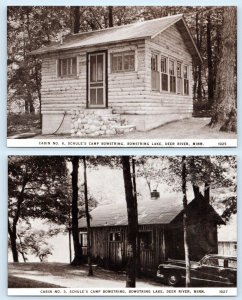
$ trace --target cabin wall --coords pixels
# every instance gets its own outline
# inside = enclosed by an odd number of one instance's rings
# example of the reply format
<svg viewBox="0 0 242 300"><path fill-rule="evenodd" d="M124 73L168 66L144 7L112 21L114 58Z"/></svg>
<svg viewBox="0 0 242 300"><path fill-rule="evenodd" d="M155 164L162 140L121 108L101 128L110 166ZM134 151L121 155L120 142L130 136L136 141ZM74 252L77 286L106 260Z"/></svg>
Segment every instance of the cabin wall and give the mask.
<svg viewBox="0 0 242 300"><path fill-rule="evenodd" d="M90 52L108 50L108 108L117 110L121 107L125 107L135 102L139 103L139 97L144 104L145 99L142 95L145 83L145 69L144 60L145 50L144 41L134 41L101 47L99 46L82 49L70 50L63 52L49 54L43 57L42 66L42 85L41 89L42 99L42 105L41 110L43 121L43 126L42 130L44 134L51 134L58 128L58 133L71 133L72 120L76 118L78 120L80 115L85 114L87 102L87 53ZM115 73L111 72L111 54L122 51L135 50L135 71ZM73 77L59 78L57 75L57 60L60 58L67 58L73 56L77 56L77 76ZM95 109L98 111L104 111L97 114L97 120L101 114L109 115L110 111L105 112L104 109Z"/></svg>
<svg viewBox="0 0 242 300"><path fill-rule="evenodd" d="M157 113L162 115L160 120L164 123L175 120L182 119L187 117L191 117L193 110L193 94L192 89L193 85L192 62L192 57L184 42L182 37L175 25L173 25L152 39L150 40L146 40L146 58L145 58L147 67L146 68L146 83L147 89L150 93L149 96L150 100L153 104L149 109L150 113ZM189 95L180 94L162 91L152 91L151 78L152 78L150 65L152 52L156 53L159 55L182 62L183 65L188 65L189 69ZM158 68L160 68L160 62L158 62ZM168 70L169 73L169 67Z"/></svg>
<svg viewBox="0 0 242 300"><path fill-rule="evenodd" d="M92 257L94 262L103 267L117 270L124 269L127 263L127 226L115 226L113 227L102 227L92 228L92 237L91 241L92 245ZM139 232L151 232L152 238L152 243L150 247L146 248L141 245L140 248L140 268L141 272L146 274L155 275L158 265L165 260L165 250L164 229L162 225L139 225ZM121 242L110 242L110 233L114 233L120 231L122 238ZM80 232L84 231L85 233L85 229L81 229ZM85 248L83 253L85 256Z"/></svg>
<svg viewBox="0 0 242 300"><path fill-rule="evenodd" d="M190 259L194 261L199 261L204 255L209 254L214 254L218 253L217 230L217 226L213 221L208 222L200 221L194 219L192 223L188 225L188 243L189 247ZM167 258L176 259L185 259L184 248L184 238L183 225L181 224L175 227L171 227L166 230L166 232Z"/></svg>
<svg viewBox="0 0 242 300"><path fill-rule="evenodd" d="M218 241L218 254L223 255L233 256L237 256L237 242L233 241Z"/></svg>
<svg viewBox="0 0 242 300"><path fill-rule="evenodd" d="M193 111L192 88L192 58L182 38L175 25L173 25L152 39L126 42L105 46L95 46L88 48L64 51L57 53L48 54L43 57L42 70L42 86L41 90L42 98L42 105L41 110L43 121L43 126L42 130L44 134L61 133L72 133L73 136L87 136L90 132L93 136L106 135L106 131L100 128L105 124L101 124L97 129L84 126L82 120L90 117L87 113L86 105L87 97L87 53L90 52L108 50L108 68L107 72L108 78L108 113L103 109L97 109L91 114L97 124L100 119L100 113L95 114L95 111L104 110L103 115L110 115L110 111L122 117L117 116L118 121L111 120L110 124L119 126L123 124L135 125L137 130L144 131L157 127L167 122L184 118L191 116ZM151 86L151 55L152 51L156 51L162 55L173 58L178 59L189 66L189 96L174 94L168 92L152 91ZM128 50L135 50L135 71L113 73L111 69L111 53L120 52ZM57 78L57 59L70 57L71 56L77 56L78 65L76 77ZM108 135L112 135L120 132L109 128ZM85 132L84 127L87 127L88 133Z"/></svg>

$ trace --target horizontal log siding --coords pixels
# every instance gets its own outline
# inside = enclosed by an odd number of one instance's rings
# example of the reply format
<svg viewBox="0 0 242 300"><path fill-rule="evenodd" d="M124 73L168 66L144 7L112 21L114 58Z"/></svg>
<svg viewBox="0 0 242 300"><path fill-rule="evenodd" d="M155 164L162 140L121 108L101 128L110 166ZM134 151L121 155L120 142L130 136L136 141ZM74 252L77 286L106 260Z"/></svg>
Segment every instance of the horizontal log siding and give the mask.
<svg viewBox="0 0 242 300"><path fill-rule="evenodd" d="M129 98L131 102L137 100L137 94L140 95L141 101L145 102L142 94L145 84L145 79L144 52L145 46L144 41L132 41L104 47L94 47L63 52L49 54L43 57L42 70L42 86L41 90L42 96L42 113L55 112L68 112L73 109L79 109L86 108L86 84L87 80L86 67L86 56L87 52L91 52L108 50L108 89L109 107L115 107L117 103L125 101L125 106L129 104ZM136 51L136 71L120 73L111 73L111 52L125 51L130 49ZM56 61L59 58L71 57L69 56L78 56L78 61L77 76L75 77L57 78Z"/></svg>
<svg viewBox="0 0 242 300"><path fill-rule="evenodd" d="M85 53L79 51L81 50L74 50L63 53L56 53L50 54L43 58L42 69L42 85L41 89L42 99L42 112L43 114L47 113L64 112L64 111L68 112L74 109L80 109L85 107L86 103L86 58ZM58 78L57 75L57 68L56 63L58 58L72 57L70 56L78 56L77 64L78 62L77 72L78 72L77 76L72 77Z"/></svg>

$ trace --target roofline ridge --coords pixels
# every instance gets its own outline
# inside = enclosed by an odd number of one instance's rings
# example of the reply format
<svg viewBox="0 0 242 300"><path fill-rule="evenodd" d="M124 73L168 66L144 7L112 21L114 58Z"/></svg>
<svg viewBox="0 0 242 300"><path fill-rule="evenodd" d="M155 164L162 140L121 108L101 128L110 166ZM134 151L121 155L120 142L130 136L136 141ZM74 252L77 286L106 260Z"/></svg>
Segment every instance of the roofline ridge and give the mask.
<svg viewBox="0 0 242 300"><path fill-rule="evenodd" d="M93 33L106 30L111 30L113 29L131 26L135 24L143 23L148 22L155 21L168 18L181 17L183 16L182 12L181 14L178 14L167 16L162 17L158 18L154 18L152 19L139 21L139 20L132 23L120 25L121 26L116 26L105 28L89 31L74 33L70 34L73 36L76 36L89 33Z"/></svg>

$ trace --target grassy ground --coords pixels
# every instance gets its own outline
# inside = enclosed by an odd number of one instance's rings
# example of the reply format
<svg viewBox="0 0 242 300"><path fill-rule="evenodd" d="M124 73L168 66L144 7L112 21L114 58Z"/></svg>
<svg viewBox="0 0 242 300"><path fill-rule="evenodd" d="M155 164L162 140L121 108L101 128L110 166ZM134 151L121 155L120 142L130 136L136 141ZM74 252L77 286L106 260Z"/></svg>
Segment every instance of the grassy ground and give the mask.
<svg viewBox="0 0 242 300"><path fill-rule="evenodd" d="M8 124L8 136L9 136L22 133L31 132L40 132L41 127L40 126L40 115L38 114L9 114L7 118Z"/></svg>
<svg viewBox="0 0 242 300"><path fill-rule="evenodd" d="M236 134L229 132L221 132L216 128L210 128L208 125L210 121L210 117L194 117L192 118L186 119L172 122L161 126L157 128L144 132L140 132L136 131L123 135L121 134L109 137L115 139L236 139ZM66 139L66 138L70 139L72 137L69 135L58 134L56 135L41 135L39 115L8 115L8 137L16 138L15 134L16 135L27 133L38 133L34 138L41 139L51 139L55 138ZM100 136L98 137L93 137L93 139L106 139L108 136ZM32 137L27 135L26 137L20 137L23 138L30 138ZM85 139L84 137L79 139Z"/></svg>
<svg viewBox="0 0 242 300"><path fill-rule="evenodd" d="M62 286L60 286L43 282L35 280L31 280L29 279L12 276L8 276L8 288L57 288Z"/></svg>
<svg viewBox="0 0 242 300"><path fill-rule="evenodd" d="M94 268L94 277L87 276L88 271L86 266L74 267L68 264L60 263L9 263L9 287L16 287L20 288L25 287L37 288L46 284L55 285L63 287L82 288L121 288L125 287L126 274L98 268ZM137 281L137 287L144 288L154 288L162 285L161 283L151 279L142 278Z"/></svg>
<svg viewBox="0 0 242 300"><path fill-rule="evenodd" d="M117 135L109 137L115 139L236 139L236 134L229 132L221 132L216 128L210 128L208 125L210 121L210 118L193 118L186 119L172 122L161 126L157 128L150 130L146 132L139 132L137 131L125 134L126 135ZM33 138L41 139L58 138L62 139L71 138L70 135L60 135L38 135ZM105 139L108 137L95 137L92 139ZM84 137L79 139L85 139Z"/></svg>

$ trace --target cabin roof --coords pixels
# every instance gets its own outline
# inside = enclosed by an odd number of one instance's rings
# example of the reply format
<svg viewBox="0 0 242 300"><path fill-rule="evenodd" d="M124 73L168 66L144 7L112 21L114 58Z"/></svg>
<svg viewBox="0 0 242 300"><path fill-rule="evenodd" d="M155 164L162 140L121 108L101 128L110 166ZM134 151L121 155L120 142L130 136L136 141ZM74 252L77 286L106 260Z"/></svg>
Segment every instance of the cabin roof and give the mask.
<svg viewBox="0 0 242 300"><path fill-rule="evenodd" d="M176 196L172 197L146 201L139 201L138 206L138 215L139 225L164 224L170 224L175 218L179 216L183 209L182 199ZM117 226L122 226L127 225L127 210L126 203L124 200L123 203L116 204L102 205L97 207L91 211L91 227ZM220 218L217 214L213 209L211 205L209 205L210 213L216 217L218 223L220 223ZM82 217L79 221L79 227L82 228L86 227L86 219ZM193 204L196 199L189 202L189 206L194 206Z"/></svg>
<svg viewBox="0 0 242 300"><path fill-rule="evenodd" d="M151 39L171 26L175 24L183 37L184 41L187 45L192 55L195 60L201 60L201 57L184 19L182 14L181 14L171 16L144 21L121 26L117 26L110 28L75 34L68 35L64 38L62 44L60 41L52 44L48 46L44 46L38 49L31 52L30 54L35 55L39 55L49 53L91 46L98 45L128 41L132 40L136 40L149 38Z"/></svg>

